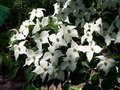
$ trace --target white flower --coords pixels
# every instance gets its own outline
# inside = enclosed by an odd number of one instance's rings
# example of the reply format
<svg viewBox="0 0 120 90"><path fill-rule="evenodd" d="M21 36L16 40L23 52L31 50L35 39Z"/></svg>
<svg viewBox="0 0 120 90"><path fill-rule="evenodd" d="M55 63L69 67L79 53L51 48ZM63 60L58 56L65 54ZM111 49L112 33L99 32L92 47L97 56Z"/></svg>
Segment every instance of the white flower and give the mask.
<svg viewBox="0 0 120 90"><path fill-rule="evenodd" d="M49 17L43 17L41 21L41 25L40 23L41 27L44 27L48 25Z"/></svg>
<svg viewBox="0 0 120 90"><path fill-rule="evenodd" d="M32 34L34 34L39 31L44 27L48 25L48 22L49 18L47 17L43 17L41 23L38 18L37 20L36 18L36 23L33 29Z"/></svg>
<svg viewBox="0 0 120 90"><path fill-rule="evenodd" d="M40 23L39 19L36 19L36 23L33 29L32 34L34 34L42 29L40 27Z"/></svg>
<svg viewBox="0 0 120 90"><path fill-rule="evenodd" d="M98 34L103 35L102 24L102 19L100 18L97 20L96 20L93 26L95 32L100 33Z"/></svg>
<svg viewBox="0 0 120 90"><path fill-rule="evenodd" d="M24 45L26 41L21 41L17 46L16 44L13 46L15 59L17 60L20 54L25 54L26 52L26 47Z"/></svg>
<svg viewBox="0 0 120 90"><path fill-rule="evenodd" d="M52 74L53 70L53 69L52 65L45 60L42 59L40 62L40 65L37 65L34 71L33 72L37 73L35 74L40 74L40 75L42 79L42 81L44 81L47 74Z"/></svg>
<svg viewBox="0 0 120 90"><path fill-rule="evenodd" d="M120 43L120 31L118 31L118 34L117 32L115 43Z"/></svg>
<svg viewBox="0 0 120 90"><path fill-rule="evenodd" d="M76 68L77 60L76 60L69 56L68 56L64 58L63 61L60 66L61 66L61 70L67 70L74 71Z"/></svg>
<svg viewBox="0 0 120 90"><path fill-rule="evenodd" d="M120 33L116 35L116 33L112 32L112 34L107 33L107 34L108 35L104 36L105 42L107 46L110 45L111 42L114 41L116 42L113 43L117 43L119 40ZM116 40L115 39L116 37Z"/></svg>
<svg viewBox="0 0 120 90"><path fill-rule="evenodd" d="M38 64L33 72L37 73L35 74L40 74L44 73L45 69L47 69L48 65L48 62L44 60L42 60L41 59L40 64L39 66Z"/></svg>
<svg viewBox="0 0 120 90"><path fill-rule="evenodd" d="M91 23L85 23L84 28L84 34L88 31L92 33L93 33L94 30L93 25L95 24Z"/></svg>
<svg viewBox="0 0 120 90"><path fill-rule="evenodd" d="M86 23L84 26L84 33L87 33L85 32L90 31L92 34L94 31L100 34L101 36L103 34L102 25L102 19L100 18L94 22L90 23Z"/></svg>
<svg viewBox="0 0 120 90"><path fill-rule="evenodd" d="M44 16L43 11L44 10L46 9L40 8L36 8L38 9L33 9L31 13L30 11L30 21L33 21L35 17L39 18Z"/></svg>
<svg viewBox="0 0 120 90"><path fill-rule="evenodd" d="M51 34L49 37L49 38L53 45L57 46L55 47L58 48L60 46L67 46L67 45L64 39L62 38L64 33L61 31L59 31L56 36L56 34Z"/></svg>
<svg viewBox="0 0 120 90"><path fill-rule="evenodd" d="M56 76L58 80L60 80L64 81L65 79L65 75L64 71L60 70L59 71L58 69L57 74Z"/></svg>
<svg viewBox="0 0 120 90"><path fill-rule="evenodd" d="M33 62L36 67L39 63L38 63L40 58L41 58L43 54L42 51L39 50L34 52L35 51L31 50L28 49L26 53L27 57L25 61L24 67L26 65L31 65Z"/></svg>
<svg viewBox="0 0 120 90"><path fill-rule="evenodd" d="M65 22L70 23L69 20L68 14L67 16L66 13L62 13L60 10L59 14L56 15L56 16L58 20L58 21L62 21Z"/></svg>
<svg viewBox="0 0 120 90"><path fill-rule="evenodd" d="M79 15L79 10L83 10L85 7L81 0L75 0L77 1L71 0L70 5L69 3L70 11L75 15L73 16Z"/></svg>
<svg viewBox="0 0 120 90"><path fill-rule="evenodd" d="M96 68L97 68L104 71L105 72L105 76L115 64L116 62L111 58L107 58L101 55L102 56L96 56L96 58L100 59L100 62L98 63Z"/></svg>
<svg viewBox="0 0 120 90"><path fill-rule="evenodd" d="M11 47L14 42L14 41L19 40L24 40L26 38L23 34L18 32L17 29L15 29L11 30L16 32L17 33L13 35L10 39L10 44L12 44L8 47Z"/></svg>
<svg viewBox="0 0 120 90"><path fill-rule="evenodd" d="M37 48L40 50L42 50L42 44L48 43L48 39L49 35L48 31L42 31L39 36L39 34L34 35L33 38L37 45Z"/></svg>
<svg viewBox="0 0 120 90"><path fill-rule="evenodd" d="M68 26L62 25L61 26L60 30L63 30L64 34L64 38L68 44L72 39L72 37L79 37L78 34L77 29L76 31L75 26L67 25Z"/></svg>
<svg viewBox="0 0 120 90"><path fill-rule="evenodd" d="M103 38L105 38L105 42L107 46L110 45L111 41L111 37L108 35Z"/></svg>
<svg viewBox="0 0 120 90"><path fill-rule="evenodd" d="M74 60L75 59L79 57L79 53L78 50L79 52L79 47L77 43L72 40L71 44L71 48L68 48L67 52L66 53L67 56L71 56Z"/></svg>
<svg viewBox="0 0 120 90"><path fill-rule="evenodd" d="M29 26L31 25L35 25L35 23L28 20L25 20L20 27L19 32L26 36L26 38L29 33Z"/></svg>
<svg viewBox="0 0 120 90"><path fill-rule="evenodd" d="M67 0L67 1L62 4L64 4L62 10L63 8L63 10L67 8L67 7L70 3L71 0Z"/></svg>
<svg viewBox="0 0 120 90"><path fill-rule="evenodd" d="M58 65L58 58L64 55L62 53L60 50L54 50L57 48L54 46L49 46L48 48L49 52L46 52L43 57L42 59L46 60L50 59L50 62L54 65Z"/></svg>
<svg viewBox="0 0 120 90"><path fill-rule="evenodd" d="M96 43L93 41L91 41L88 46L84 46L86 47L81 49L83 50L84 53L85 51L87 56L89 63L93 57L93 54L96 53L100 53L102 49L100 46L94 44ZM84 47L83 45L82 48L83 46Z"/></svg>
<svg viewBox="0 0 120 90"><path fill-rule="evenodd" d="M53 73L48 77L50 78L48 80L52 79L56 79L56 77L59 81L60 80L64 81L65 79L65 75L64 71L59 69L58 66L56 69L54 66Z"/></svg>
<svg viewBox="0 0 120 90"><path fill-rule="evenodd" d="M57 3L56 3L52 6L54 6L54 12L53 16L54 16L59 13L60 7L59 9L60 5Z"/></svg>
<svg viewBox="0 0 120 90"><path fill-rule="evenodd" d="M91 42L93 39L92 33L89 31L88 31L85 33L84 34L81 38L81 43L82 45L84 41L87 40L87 42Z"/></svg>

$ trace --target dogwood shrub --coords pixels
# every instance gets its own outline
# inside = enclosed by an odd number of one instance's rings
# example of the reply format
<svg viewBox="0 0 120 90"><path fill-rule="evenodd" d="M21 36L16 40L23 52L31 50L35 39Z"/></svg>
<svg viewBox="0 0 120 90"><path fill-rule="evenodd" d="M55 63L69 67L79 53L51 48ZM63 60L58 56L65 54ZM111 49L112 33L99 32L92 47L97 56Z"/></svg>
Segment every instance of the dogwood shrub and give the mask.
<svg viewBox="0 0 120 90"><path fill-rule="evenodd" d="M105 79L113 69L117 76L118 71L119 73L119 68L116 64L120 61L116 61L113 53L109 51L109 47L111 44L115 44L120 42L120 38L119 23L120 20L119 15L119 4L120 4L119 0L111 1L113 0L96 0L88 2L81 0L57 0L57 3L54 4L54 11L53 15L46 16L45 14L46 10L42 8L33 9L29 14L30 16L27 20L23 21L23 22L19 28L11 30L16 32L13 35L10 40L10 47L9 45L10 50L13 50L16 62L21 56L25 58L22 58L24 62L24 67L33 67L31 72L36 74L36 76L40 76L42 83L56 80L60 80L64 85L68 82L74 84L75 80L82 78L82 79L79 83L83 82L87 82L85 86L96 83L94 79L98 79L98 80L99 84L96 85L96 88L104 88L103 86L99 87L100 83L104 84L106 79ZM114 16L112 11L116 12ZM73 76L77 74L77 77ZM102 81L99 80L102 79ZM112 88L114 87L109 87Z"/></svg>

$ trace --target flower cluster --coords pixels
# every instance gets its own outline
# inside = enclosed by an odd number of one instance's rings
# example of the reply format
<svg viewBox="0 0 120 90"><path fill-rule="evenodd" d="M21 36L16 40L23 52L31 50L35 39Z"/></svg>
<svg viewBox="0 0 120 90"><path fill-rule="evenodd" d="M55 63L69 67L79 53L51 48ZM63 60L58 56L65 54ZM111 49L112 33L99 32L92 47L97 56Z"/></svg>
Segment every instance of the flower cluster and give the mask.
<svg viewBox="0 0 120 90"><path fill-rule="evenodd" d="M65 71L69 71L72 72L76 69L78 60L81 60L80 53L86 54L86 59L89 63L96 55L100 55L102 50L102 47L95 42L93 33L103 36L102 19L101 17L96 20L94 20L91 22L82 23L83 21L78 17L80 11L85 11L85 7L81 0L61 0L54 4L54 8L55 10L53 15L51 16L45 16L44 13L45 9L40 8L36 9L32 9L34 10L30 13L30 18L22 23L22 24L19 29L14 29L13 31L17 32L11 37L10 42L10 46L9 46L14 52L14 54L16 61L19 57L19 55L25 55L26 57L24 66L34 65L34 67L35 67L33 71L41 77L43 81L47 78L45 77L48 76L48 80L54 79L56 78L64 81L65 79ZM75 24L71 23L69 15L71 13L73 13L73 16L76 17ZM79 26L83 28L83 35L81 36L79 35L79 31L78 26L81 25ZM119 43L119 33L117 36L117 40ZM55 24L56 28L52 26L54 26ZM106 69L105 65L102 69L105 67Z"/></svg>

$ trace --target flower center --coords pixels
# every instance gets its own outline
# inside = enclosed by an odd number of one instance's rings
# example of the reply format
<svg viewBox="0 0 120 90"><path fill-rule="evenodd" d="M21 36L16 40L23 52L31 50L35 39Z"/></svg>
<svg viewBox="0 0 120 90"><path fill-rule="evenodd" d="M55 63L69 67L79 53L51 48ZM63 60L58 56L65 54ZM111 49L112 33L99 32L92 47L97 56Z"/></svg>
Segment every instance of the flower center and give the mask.
<svg viewBox="0 0 120 90"><path fill-rule="evenodd" d="M59 38L56 38L56 41L59 42L60 41Z"/></svg>
<svg viewBox="0 0 120 90"><path fill-rule="evenodd" d="M35 60L35 56L31 57Z"/></svg>
<svg viewBox="0 0 120 90"><path fill-rule="evenodd" d="M53 56L56 54L52 53L50 54Z"/></svg>
<svg viewBox="0 0 120 90"><path fill-rule="evenodd" d="M100 24L97 26L100 28L103 26Z"/></svg>
<svg viewBox="0 0 120 90"><path fill-rule="evenodd" d="M107 62L104 62L104 65L107 66Z"/></svg>
<svg viewBox="0 0 120 90"><path fill-rule="evenodd" d="M95 48L91 47L91 51L94 51L94 49Z"/></svg>
<svg viewBox="0 0 120 90"><path fill-rule="evenodd" d="M14 36L15 40L17 37L18 36Z"/></svg>
<svg viewBox="0 0 120 90"><path fill-rule="evenodd" d="M25 24L25 28L28 28L27 24L26 26Z"/></svg>
<svg viewBox="0 0 120 90"><path fill-rule="evenodd" d="M87 33L87 37L91 36L89 35L91 34Z"/></svg>
<svg viewBox="0 0 120 90"><path fill-rule="evenodd" d="M42 42L43 41L40 37L40 42Z"/></svg>
<svg viewBox="0 0 120 90"><path fill-rule="evenodd" d="M49 69L45 68L44 67L44 71L47 71Z"/></svg>
<svg viewBox="0 0 120 90"><path fill-rule="evenodd" d="M74 49L72 50L75 52L78 50Z"/></svg>
<svg viewBox="0 0 120 90"><path fill-rule="evenodd" d="M21 49L19 46L18 48L19 52Z"/></svg>
<svg viewBox="0 0 120 90"><path fill-rule="evenodd" d="M71 60L68 60L68 63L71 63Z"/></svg>
<svg viewBox="0 0 120 90"><path fill-rule="evenodd" d="M91 28L91 25L88 25L89 28Z"/></svg>
<svg viewBox="0 0 120 90"><path fill-rule="evenodd" d="M37 14L37 11L34 12Z"/></svg>
<svg viewBox="0 0 120 90"><path fill-rule="evenodd" d="M69 31L68 29L68 33L71 33L70 29Z"/></svg>

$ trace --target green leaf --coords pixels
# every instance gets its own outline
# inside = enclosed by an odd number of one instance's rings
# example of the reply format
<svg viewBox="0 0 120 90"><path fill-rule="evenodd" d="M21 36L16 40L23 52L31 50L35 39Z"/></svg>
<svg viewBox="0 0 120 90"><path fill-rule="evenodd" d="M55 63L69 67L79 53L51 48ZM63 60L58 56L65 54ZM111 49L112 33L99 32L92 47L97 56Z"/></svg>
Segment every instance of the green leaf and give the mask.
<svg viewBox="0 0 120 90"><path fill-rule="evenodd" d="M9 69L9 75L10 79L16 78L14 77L16 76L18 71L21 66L19 63L20 62L15 61L12 67L12 68Z"/></svg>
<svg viewBox="0 0 120 90"><path fill-rule="evenodd" d="M92 84L97 85L99 85L99 74L94 74L91 79Z"/></svg>
<svg viewBox="0 0 120 90"><path fill-rule="evenodd" d="M31 71L33 71L32 66L28 68L25 70L25 77L27 81L28 82L29 82L35 79L36 78L36 74Z"/></svg>
<svg viewBox="0 0 120 90"><path fill-rule="evenodd" d="M6 54L4 58L4 62L3 60L5 66L10 69L12 68L14 64L14 60L8 55Z"/></svg>
<svg viewBox="0 0 120 90"><path fill-rule="evenodd" d="M25 83L24 88L23 86L23 90L40 90L38 89L37 89L32 85L29 83Z"/></svg>
<svg viewBox="0 0 120 90"><path fill-rule="evenodd" d="M83 67L84 66L88 68L90 68L87 62L86 61L82 61L81 63Z"/></svg>
<svg viewBox="0 0 120 90"><path fill-rule="evenodd" d="M8 17L10 13L10 11L8 7L1 5L0 6L0 26L2 26L5 22L5 21Z"/></svg>
<svg viewBox="0 0 120 90"><path fill-rule="evenodd" d="M9 75L10 79L16 78L14 77L16 76L18 71L20 67L21 66L16 66L12 67L9 71Z"/></svg>
<svg viewBox="0 0 120 90"><path fill-rule="evenodd" d="M16 76L16 75L18 71L21 66L18 62L13 60L11 56L6 54L6 56L4 58L4 64L8 69L8 74L11 80L12 79Z"/></svg>

